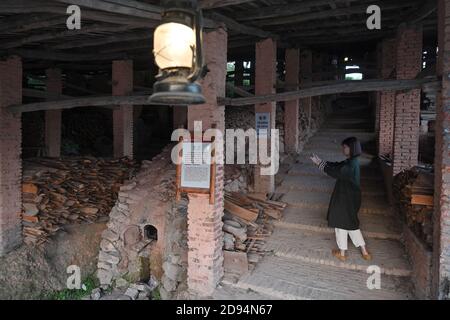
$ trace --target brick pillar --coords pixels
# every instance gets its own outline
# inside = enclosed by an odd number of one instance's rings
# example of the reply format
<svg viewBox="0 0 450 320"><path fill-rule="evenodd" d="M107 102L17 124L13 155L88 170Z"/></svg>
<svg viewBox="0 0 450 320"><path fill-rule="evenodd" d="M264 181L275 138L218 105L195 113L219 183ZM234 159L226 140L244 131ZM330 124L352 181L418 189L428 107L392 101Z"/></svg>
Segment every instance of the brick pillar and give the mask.
<svg viewBox="0 0 450 320"><path fill-rule="evenodd" d="M392 155L393 149L394 127L395 101L396 93L393 91L384 91L379 93L378 106L378 117L379 121L378 136L378 152L383 155L387 154ZM396 39L384 39L380 45L380 56L381 61L380 70L380 75L382 79L389 79L391 76L396 64Z"/></svg>
<svg viewBox="0 0 450 320"><path fill-rule="evenodd" d="M436 139L435 148L435 159L434 163L435 167L435 193L434 197L435 205L435 209L433 219L433 268L432 273L433 291L435 298L444 299L446 295L450 299L446 282L450 281L450 200L448 195L450 194L450 156L449 152L450 146L450 38L450 0L438 0L438 42L439 51L438 55L437 72L438 76L442 76L442 84L441 95L437 100L437 114L435 135Z"/></svg>
<svg viewBox="0 0 450 320"><path fill-rule="evenodd" d="M182 127L182 128L186 128L187 120L187 107L185 106L174 106L173 109L173 129L176 129Z"/></svg>
<svg viewBox="0 0 450 320"><path fill-rule="evenodd" d="M133 156L133 106L126 105L122 105L113 110L113 120L114 158L120 158L126 156L132 158ZM113 61L112 70L112 94L117 96L130 95L133 91L133 61L129 60L124 61Z"/></svg>
<svg viewBox="0 0 450 320"><path fill-rule="evenodd" d="M45 113L45 144L48 157L60 157L61 151L61 138L62 134L61 129L62 114L62 110L46 110ZM62 94L63 87L62 80L62 75L61 70L57 69L48 69L46 72L46 82L47 100L55 100L59 98Z"/></svg>
<svg viewBox="0 0 450 320"><path fill-rule="evenodd" d="M395 110L394 145L393 146L393 174L396 175L401 171L412 167L416 165L418 161L420 114L420 89L416 89L408 91L396 93ZM397 79L414 79L421 70L422 64L422 31L421 27L412 26L406 27L399 27L397 37L396 60L396 65Z"/></svg>
<svg viewBox="0 0 450 320"><path fill-rule="evenodd" d="M216 167L215 194L215 205L209 204L209 195L189 194L188 217L188 286L190 291L201 296L207 296L212 293L223 276L223 243L222 220L224 205L224 165L219 163ZM206 130L214 125L223 133L225 129L225 106L217 106L217 97L225 96L227 52L227 32L220 28L204 35L204 48L206 62L210 71L202 81L202 90L207 102L202 105L188 106L188 124L189 130L194 131L194 121L202 121L202 129Z"/></svg>
<svg viewBox="0 0 450 320"><path fill-rule="evenodd" d="M6 60L0 61L0 256L4 255L18 246L22 243L21 206L22 199L21 192L21 115L12 115L6 108L8 105L22 104L22 63L20 57L11 57Z"/></svg>
<svg viewBox="0 0 450 320"><path fill-rule="evenodd" d="M285 150L288 153L298 153L299 123L299 99L285 102L284 119L284 124L285 136L284 134ZM298 90L299 82L300 62L299 49L286 49L285 68L286 72L285 77L285 83L289 91L294 90Z"/></svg>
<svg viewBox="0 0 450 320"><path fill-rule="evenodd" d="M311 50L304 50L301 52L300 63L300 85L302 86L306 85L312 81L312 54ZM300 99L300 113L305 113L307 120L307 128L303 128L309 133L311 129L311 119L312 97Z"/></svg>
<svg viewBox="0 0 450 320"><path fill-rule="evenodd" d="M255 95L271 94L276 92L275 88L276 82L276 72L277 50L276 41L272 39L266 39L256 43L255 76ZM254 191L260 193L269 193L274 191L275 187L275 179L274 175L260 175L260 166L256 165L254 169ZM276 111L276 102L268 102L270 103L259 104L255 105L255 113L269 113L270 119L270 128L275 129ZM269 137L260 139L261 144L267 143L269 153L271 141Z"/></svg>

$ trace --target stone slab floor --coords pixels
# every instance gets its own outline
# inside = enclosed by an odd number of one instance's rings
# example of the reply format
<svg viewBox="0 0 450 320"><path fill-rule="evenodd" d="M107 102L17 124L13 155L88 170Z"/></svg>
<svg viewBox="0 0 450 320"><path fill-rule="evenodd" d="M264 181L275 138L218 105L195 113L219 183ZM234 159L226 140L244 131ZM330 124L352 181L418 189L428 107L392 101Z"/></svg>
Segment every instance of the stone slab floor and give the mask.
<svg viewBox="0 0 450 320"><path fill-rule="evenodd" d="M283 200L289 204L281 220L275 222L275 229L264 248L270 252L258 264L254 270L233 281L226 277L217 289L212 298L217 299L406 299L414 299L410 278L411 267L405 253L401 240L400 224L388 205L385 197L383 182L373 157L374 135L370 129L370 120L365 117L371 113L358 106L344 110L340 110L332 115L318 132L313 136L287 172L276 179L280 182L276 192L284 194ZM357 136L362 141L365 152L361 158L361 180L363 196L363 203L360 212L361 229L374 259L369 262L362 259L359 252L349 240L349 256L346 262L340 262L330 255L331 249L336 247L334 230L327 227L326 214L329 200L335 181L322 173L309 161L309 154L315 153L325 160L337 161L344 160L339 143L348 136ZM377 265L381 273L381 288L369 290L367 286L367 281L370 275L366 269L371 265Z"/></svg>

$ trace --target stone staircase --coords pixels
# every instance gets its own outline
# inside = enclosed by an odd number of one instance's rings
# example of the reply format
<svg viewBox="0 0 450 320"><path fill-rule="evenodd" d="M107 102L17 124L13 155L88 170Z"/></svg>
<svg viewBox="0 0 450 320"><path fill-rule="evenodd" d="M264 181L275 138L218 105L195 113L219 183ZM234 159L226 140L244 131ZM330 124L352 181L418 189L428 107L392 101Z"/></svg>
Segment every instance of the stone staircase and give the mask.
<svg viewBox="0 0 450 320"><path fill-rule="evenodd" d="M413 299L410 277L411 268L401 241L401 227L385 198L383 180L370 154L364 154L361 158L361 179L363 198L360 213L361 229L373 258L369 263L362 259L359 252L349 240L348 261L340 262L331 255L331 249L336 247L334 230L327 227L326 215L329 201L335 181L322 173L310 162L309 155L315 153L325 160L339 161L344 159L341 152L340 141L349 136L357 136L363 144L363 150L374 138L374 134L368 131L368 120L364 118L364 111L358 119L351 111L346 114L341 112L330 118L321 130L313 137L287 173L278 177L279 185L276 192L284 194L283 200L289 204L281 220L275 222L275 230L264 247L269 253L259 263L254 270L244 275L236 282L224 280L215 297L226 297L223 292L232 288L239 299L245 299L243 292L248 292L252 298L271 299ZM381 273L381 289L368 289L367 282L370 275L366 269L372 265L379 266Z"/></svg>

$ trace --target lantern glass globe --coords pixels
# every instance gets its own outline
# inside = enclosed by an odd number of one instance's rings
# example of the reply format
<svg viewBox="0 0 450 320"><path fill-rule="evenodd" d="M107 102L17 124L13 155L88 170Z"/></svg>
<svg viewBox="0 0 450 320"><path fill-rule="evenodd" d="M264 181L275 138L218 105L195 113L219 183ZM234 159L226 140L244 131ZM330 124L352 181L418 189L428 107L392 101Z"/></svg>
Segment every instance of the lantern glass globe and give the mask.
<svg viewBox="0 0 450 320"><path fill-rule="evenodd" d="M155 62L161 70L173 68L187 68L191 69L193 66L193 57L195 50L195 33L193 29L183 24L173 22L165 23L157 27L154 34L154 48Z"/></svg>

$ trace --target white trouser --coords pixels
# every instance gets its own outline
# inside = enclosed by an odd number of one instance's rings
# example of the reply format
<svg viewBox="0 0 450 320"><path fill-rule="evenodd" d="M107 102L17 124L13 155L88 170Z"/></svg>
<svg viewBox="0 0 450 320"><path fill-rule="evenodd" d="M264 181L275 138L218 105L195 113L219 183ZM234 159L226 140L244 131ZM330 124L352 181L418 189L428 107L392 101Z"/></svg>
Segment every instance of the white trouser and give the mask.
<svg viewBox="0 0 450 320"><path fill-rule="evenodd" d="M336 239L338 247L341 250L347 250L347 245L348 235L349 235L355 247L365 246L365 242L362 235L361 231L359 229L351 231L346 230L337 228L335 228Z"/></svg>

